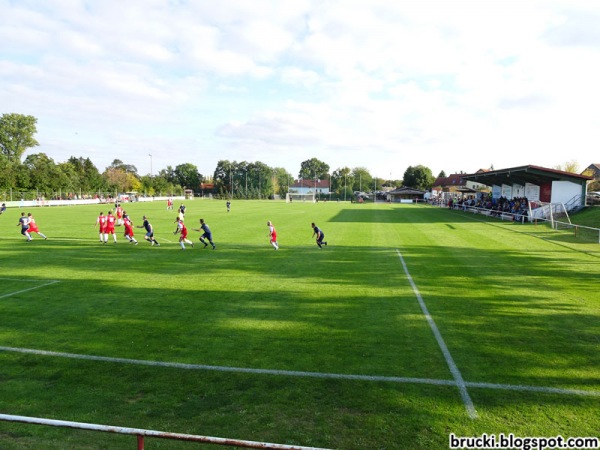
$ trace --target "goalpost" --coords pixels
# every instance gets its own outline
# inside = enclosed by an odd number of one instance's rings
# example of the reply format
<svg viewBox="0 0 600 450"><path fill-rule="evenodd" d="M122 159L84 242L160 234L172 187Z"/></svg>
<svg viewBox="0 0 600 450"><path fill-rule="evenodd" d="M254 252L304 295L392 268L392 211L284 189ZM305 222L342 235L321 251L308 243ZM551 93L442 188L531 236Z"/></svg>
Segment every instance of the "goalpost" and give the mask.
<svg viewBox="0 0 600 450"><path fill-rule="evenodd" d="M314 203L316 202L316 197L314 193L292 193L288 192L286 195L286 203L291 203L294 201L300 201L304 202L308 201Z"/></svg>
<svg viewBox="0 0 600 450"><path fill-rule="evenodd" d="M569 225L571 225L570 217L564 203L556 202L558 203L553 203L537 201L529 201L529 215L531 219L537 219L546 221L550 224L552 228L558 229L560 223L565 223L558 220L565 217Z"/></svg>

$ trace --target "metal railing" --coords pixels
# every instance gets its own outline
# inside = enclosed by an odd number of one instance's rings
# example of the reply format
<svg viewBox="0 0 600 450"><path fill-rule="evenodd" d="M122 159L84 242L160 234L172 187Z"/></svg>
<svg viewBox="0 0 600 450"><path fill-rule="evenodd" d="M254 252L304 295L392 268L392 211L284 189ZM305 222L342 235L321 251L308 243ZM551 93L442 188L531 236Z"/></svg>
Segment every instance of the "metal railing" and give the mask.
<svg viewBox="0 0 600 450"><path fill-rule="evenodd" d="M290 445L224 438L205 436L174 433L142 429L75 422L23 416L14 415L0 414L0 421L14 422L76 429L111 433L127 435L133 435L137 437L137 450L144 450L144 438L147 437L204 443L204 444L225 445L244 448L283 450L328 450L321 448Z"/></svg>

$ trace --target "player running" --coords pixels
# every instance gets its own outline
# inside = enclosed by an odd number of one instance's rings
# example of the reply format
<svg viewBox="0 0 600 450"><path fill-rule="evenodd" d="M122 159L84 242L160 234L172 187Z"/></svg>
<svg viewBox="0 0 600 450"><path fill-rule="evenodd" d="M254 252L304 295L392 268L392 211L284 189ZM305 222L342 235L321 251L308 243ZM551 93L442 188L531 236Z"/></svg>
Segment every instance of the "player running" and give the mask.
<svg viewBox="0 0 600 450"><path fill-rule="evenodd" d="M214 251L216 248L216 246L213 241L212 234L212 233L209 227L205 222L204 219L200 219L200 228L196 229L194 229L194 231L203 232L203 233L199 239L204 245L204 249L205 248L209 245L208 244L205 240L206 239L212 246Z"/></svg>
<svg viewBox="0 0 600 450"><path fill-rule="evenodd" d="M277 233L275 228L271 221L267 221L267 225L269 228L269 232L268 237L270 237L270 242L274 249L278 251L279 247L277 240Z"/></svg>
<svg viewBox="0 0 600 450"><path fill-rule="evenodd" d="M311 223L311 227L313 228L313 233L312 237L315 237L316 234L316 242L318 246L322 249L322 245L323 245L327 246L327 242L324 242L323 240L325 236L321 229L314 223Z"/></svg>
<svg viewBox="0 0 600 450"><path fill-rule="evenodd" d="M134 243L134 245L138 245L138 241L134 238L134 235L133 224L124 211L124 223L123 221L124 229L124 236L130 243Z"/></svg>
<svg viewBox="0 0 600 450"><path fill-rule="evenodd" d="M40 232L38 227L32 214L33 213L28 213L28 224L29 226L28 231L30 234L34 232L38 234L40 236L47 240L47 238L44 234Z"/></svg>
<svg viewBox="0 0 600 450"><path fill-rule="evenodd" d="M175 234L179 233L180 235L179 240L182 250L185 250L185 243L189 243L192 247L194 246L193 242L187 239L188 231L183 221L178 216L175 221L177 223L177 227L173 234Z"/></svg>
<svg viewBox="0 0 600 450"><path fill-rule="evenodd" d="M157 245L155 246L160 246L160 245L156 240L154 237L153 228L146 216L144 214L143 219L143 225L137 226L137 228L144 228L146 231L146 235L145 233L144 239L151 243L152 246Z"/></svg>
<svg viewBox="0 0 600 450"><path fill-rule="evenodd" d="M29 229L29 222L28 217L24 215L26 214L22 211L18 224L15 226L21 226L21 234L27 238L27 242L31 242L32 238L28 231Z"/></svg>

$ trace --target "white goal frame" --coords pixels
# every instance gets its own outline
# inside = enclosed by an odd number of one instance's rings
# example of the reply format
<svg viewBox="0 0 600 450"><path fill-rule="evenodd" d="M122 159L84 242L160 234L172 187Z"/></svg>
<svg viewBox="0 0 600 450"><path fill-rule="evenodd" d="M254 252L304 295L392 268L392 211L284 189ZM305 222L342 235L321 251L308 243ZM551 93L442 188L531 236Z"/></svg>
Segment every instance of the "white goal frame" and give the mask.
<svg viewBox="0 0 600 450"><path fill-rule="evenodd" d="M300 201L304 202L308 201L314 203L316 203L316 198L315 193L311 192L307 193L292 193L288 192L287 194L286 192L286 203L291 203L294 201Z"/></svg>

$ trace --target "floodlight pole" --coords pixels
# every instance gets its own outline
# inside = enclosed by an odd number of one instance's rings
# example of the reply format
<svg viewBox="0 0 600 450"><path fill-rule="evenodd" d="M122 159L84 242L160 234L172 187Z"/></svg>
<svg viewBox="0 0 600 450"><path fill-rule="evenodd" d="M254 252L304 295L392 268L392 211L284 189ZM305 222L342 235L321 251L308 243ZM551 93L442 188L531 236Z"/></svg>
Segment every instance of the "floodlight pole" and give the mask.
<svg viewBox="0 0 600 450"><path fill-rule="evenodd" d="M152 165L152 154L149 154L150 160L150 177L152 177L153 170Z"/></svg>

